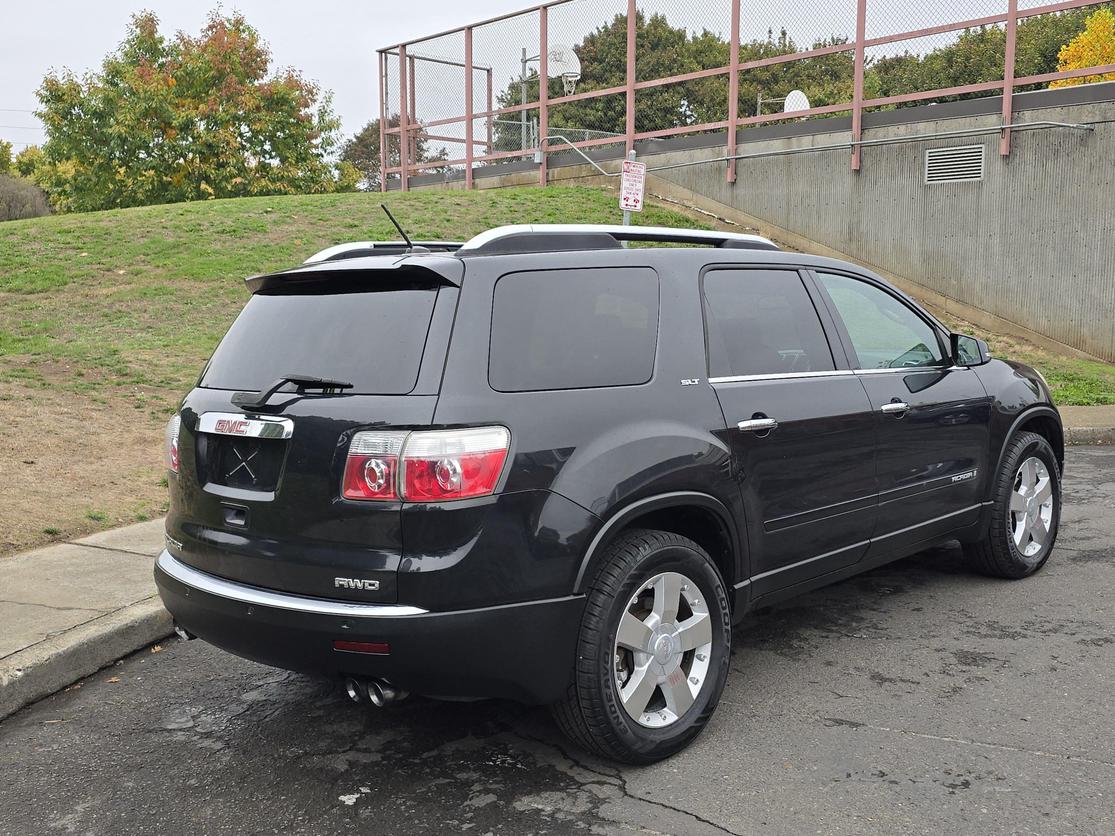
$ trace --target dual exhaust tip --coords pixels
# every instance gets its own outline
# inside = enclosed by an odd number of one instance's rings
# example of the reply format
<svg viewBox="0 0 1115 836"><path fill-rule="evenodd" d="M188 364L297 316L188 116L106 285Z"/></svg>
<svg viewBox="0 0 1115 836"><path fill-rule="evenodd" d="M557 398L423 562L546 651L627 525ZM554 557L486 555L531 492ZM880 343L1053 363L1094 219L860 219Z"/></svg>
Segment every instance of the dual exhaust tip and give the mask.
<svg viewBox="0 0 1115 836"><path fill-rule="evenodd" d="M382 708L390 704L401 701L407 697L409 692L397 688L384 679L349 676L344 679L344 686L347 696L354 702L364 704L370 704L378 708Z"/></svg>

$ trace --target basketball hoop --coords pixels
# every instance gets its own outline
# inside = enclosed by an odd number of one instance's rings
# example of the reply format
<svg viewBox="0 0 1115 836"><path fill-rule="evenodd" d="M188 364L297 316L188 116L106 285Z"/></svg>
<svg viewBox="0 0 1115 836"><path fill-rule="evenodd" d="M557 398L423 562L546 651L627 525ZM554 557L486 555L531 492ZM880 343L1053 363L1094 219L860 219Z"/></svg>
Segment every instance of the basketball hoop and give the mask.
<svg viewBox="0 0 1115 836"><path fill-rule="evenodd" d="M565 95L572 95L581 76L581 65L578 57L572 47L557 45L550 48L547 53L548 75L560 77Z"/></svg>

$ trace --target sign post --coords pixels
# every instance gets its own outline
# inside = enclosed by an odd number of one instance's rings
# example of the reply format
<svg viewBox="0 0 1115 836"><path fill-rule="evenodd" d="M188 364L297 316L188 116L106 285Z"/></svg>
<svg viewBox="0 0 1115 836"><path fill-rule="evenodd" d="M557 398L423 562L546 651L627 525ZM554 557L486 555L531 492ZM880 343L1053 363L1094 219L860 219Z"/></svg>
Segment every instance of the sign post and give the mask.
<svg viewBox="0 0 1115 836"><path fill-rule="evenodd" d="M635 161L636 151L631 151L622 165L622 172L619 196L620 207L623 211L623 225L630 225L630 212L642 212L645 189L646 171L647 167L645 163Z"/></svg>

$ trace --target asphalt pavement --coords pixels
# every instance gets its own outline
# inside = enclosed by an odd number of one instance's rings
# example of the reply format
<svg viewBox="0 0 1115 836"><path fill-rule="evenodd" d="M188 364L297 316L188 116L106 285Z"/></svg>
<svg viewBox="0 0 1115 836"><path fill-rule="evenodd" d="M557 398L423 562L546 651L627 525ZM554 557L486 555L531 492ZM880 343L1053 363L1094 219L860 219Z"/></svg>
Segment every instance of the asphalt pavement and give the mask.
<svg viewBox="0 0 1115 836"><path fill-rule="evenodd" d="M366 710L345 700L338 686L237 659L199 642L166 641L158 652L146 649L0 722L0 834L77 833L477 833L1112 833L1115 827L1115 448L1075 448L1068 453L1063 530L1052 560L1038 576L1021 582L995 581L966 572L957 547L936 549L748 617L736 630L731 679L706 734L681 755L649 768L618 767L583 754L559 735L546 711L503 702L445 703L413 698L389 710Z"/></svg>

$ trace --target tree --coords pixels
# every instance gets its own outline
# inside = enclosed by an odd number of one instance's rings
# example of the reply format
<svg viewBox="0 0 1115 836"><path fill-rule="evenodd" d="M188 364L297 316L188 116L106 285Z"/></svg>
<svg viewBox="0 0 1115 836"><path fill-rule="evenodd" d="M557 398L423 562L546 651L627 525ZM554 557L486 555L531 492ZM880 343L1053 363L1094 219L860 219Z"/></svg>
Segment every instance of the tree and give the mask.
<svg viewBox="0 0 1115 836"><path fill-rule="evenodd" d="M1115 64L1115 16L1109 8L1102 8L1087 18L1084 30L1061 49L1058 56L1058 71L1065 71L1101 65ZM1055 81L1050 84L1051 88L1098 82L1115 80L1115 72L1097 75L1079 77Z"/></svg>
<svg viewBox="0 0 1115 836"><path fill-rule="evenodd" d="M358 185L363 189L375 191L380 190L380 120L376 118L369 122L349 140L344 145L341 152L341 160L352 165L358 173ZM443 147L436 152L431 152L428 147L428 135L423 127L412 133L416 151L416 159L410 159L411 163L449 159L446 151ZM395 140L388 143L388 167L398 167L400 163L399 142ZM387 117L387 126L396 129L399 125L399 115L395 114ZM431 169L423 169L425 173Z"/></svg>
<svg viewBox="0 0 1115 836"><path fill-rule="evenodd" d="M0 174L8 173L11 170L13 161L12 154L12 143L0 139Z"/></svg>
<svg viewBox="0 0 1115 836"><path fill-rule="evenodd" d="M1006 38L1004 29L998 25L964 30L955 42L921 55L907 52L873 61L864 83L874 96L890 96L999 80L1003 77ZM1034 16L1020 21L1017 28L1015 66L1016 78L1056 71L1059 66L1058 56L1085 30L1089 12L1084 9L1072 9L1064 12ZM985 92L947 97L943 101L995 94ZM1083 67L1104 61L1084 59ZM1110 4L1091 16L1096 17L1111 8ZM898 106L918 106L925 102L915 101ZM1075 79L1067 83L1082 83Z"/></svg>
<svg viewBox="0 0 1115 836"><path fill-rule="evenodd" d="M784 96L794 89L804 89L813 105L833 104L851 99L854 73L853 55L849 52L821 56L745 70L739 75L740 117L756 115L758 94L768 98ZM685 28L672 26L663 14L646 15L636 12L637 78L647 80L725 66L729 63L729 43L717 33L706 30L689 34ZM728 78L722 75L640 90L636 97L635 129L640 132L716 122L727 118ZM626 15L616 15L611 22L594 30L574 49L582 68L578 93L624 85L626 78ZM622 94L552 106L548 119L552 133L571 128L621 133L625 130L626 98ZM740 45L740 61L744 62L800 52L798 45L784 31ZM520 130L507 122L497 122L497 146L505 151L520 147ZM512 106L521 102L520 80L513 78L498 98L498 108ZM539 79L533 72L527 84L527 101L537 100ZM815 41L813 49L847 42L835 37ZM550 79L550 97L562 96L560 80ZM536 119L536 110L528 113Z"/></svg>
<svg viewBox="0 0 1115 836"><path fill-rule="evenodd" d="M35 180L37 171L44 165L45 161L42 149L35 145L28 145L16 155L13 166L15 173L24 178Z"/></svg>
<svg viewBox="0 0 1115 836"><path fill-rule="evenodd" d="M351 184L331 161L340 126L331 109L331 96L293 70L269 71L270 52L258 33L239 13L226 16L213 12L198 38L179 33L173 40L158 34L158 18L147 12L133 17L122 45L104 59L101 70L79 79L69 72L47 74L38 92L41 108L37 113L45 124L48 137L36 179L46 188L57 209L81 211L218 197L334 191Z"/></svg>

